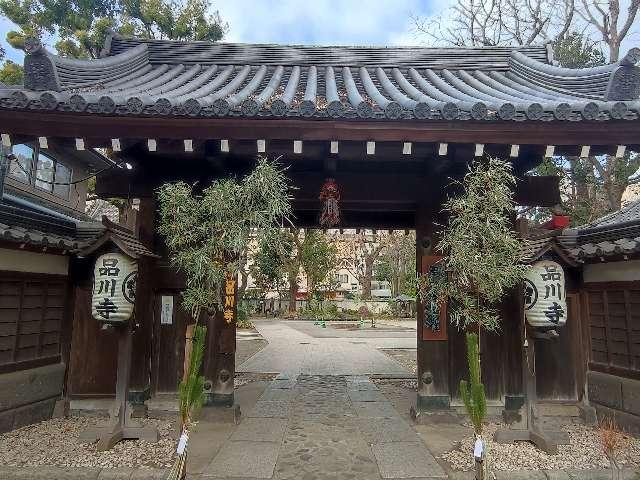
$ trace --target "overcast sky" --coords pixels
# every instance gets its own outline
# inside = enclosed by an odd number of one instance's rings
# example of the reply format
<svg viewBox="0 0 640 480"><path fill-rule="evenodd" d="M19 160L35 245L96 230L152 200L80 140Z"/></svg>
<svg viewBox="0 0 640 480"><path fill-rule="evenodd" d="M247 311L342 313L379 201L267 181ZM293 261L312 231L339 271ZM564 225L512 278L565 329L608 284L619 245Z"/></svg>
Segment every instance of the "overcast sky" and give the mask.
<svg viewBox="0 0 640 480"><path fill-rule="evenodd" d="M422 39L412 33L410 14L425 16L436 15L451 4L452 0L214 0L214 5L229 25L229 32L224 40L229 42L282 43L333 45L412 45L422 43ZM0 40L7 53L7 58L22 63L22 54L8 46L5 41L6 32L14 28L7 20L0 18ZM640 45L640 36L634 35L622 48L623 52L632 46ZM636 19L636 24L640 26L640 19ZM48 39L49 47L54 42ZM622 8L627 0L622 0Z"/></svg>

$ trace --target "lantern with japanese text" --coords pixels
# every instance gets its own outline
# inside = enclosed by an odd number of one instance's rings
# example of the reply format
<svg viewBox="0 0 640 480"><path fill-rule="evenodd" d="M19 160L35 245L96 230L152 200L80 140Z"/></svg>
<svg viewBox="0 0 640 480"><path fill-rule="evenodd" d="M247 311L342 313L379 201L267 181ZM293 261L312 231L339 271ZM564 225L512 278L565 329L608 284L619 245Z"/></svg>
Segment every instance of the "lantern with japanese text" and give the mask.
<svg viewBox="0 0 640 480"><path fill-rule="evenodd" d="M121 253L106 253L97 258L94 270L94 279L92 303L92 315L97 321L116 324L128 321L132 316L134 307L138 269L136 261Z"/></svg>
<svg viewBox="0 0 640 480"><path fill-rule="evenodd" d="M565 284L565 274L561 265L551 260L541 260L532 265L528 271L524 281L524 303L526 320L532 326L538 328L550 328L562 326L566 323L567 311Z"/></svg>

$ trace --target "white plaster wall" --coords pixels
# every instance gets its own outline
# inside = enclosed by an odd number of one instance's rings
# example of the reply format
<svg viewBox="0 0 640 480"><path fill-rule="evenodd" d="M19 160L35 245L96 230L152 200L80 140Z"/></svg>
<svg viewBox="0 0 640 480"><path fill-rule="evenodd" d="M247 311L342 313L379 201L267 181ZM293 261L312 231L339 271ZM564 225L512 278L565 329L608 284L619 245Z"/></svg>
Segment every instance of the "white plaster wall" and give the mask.
<svg viewBox="0 0 640 480"><path fill-rule="evenodd" d="M640 280L640 260L612 262L594 264L585 264L583 271L583 279L585 283L602 282L631 281L636 281Z"/></svg>
<svg viewBox="0 0 640 480"><path fill-rule="evenodd" d="M0 248L0 271L12 271L32 273L67 275L68 271L69 261L68 256L47 254L27 251Z"/></svg>

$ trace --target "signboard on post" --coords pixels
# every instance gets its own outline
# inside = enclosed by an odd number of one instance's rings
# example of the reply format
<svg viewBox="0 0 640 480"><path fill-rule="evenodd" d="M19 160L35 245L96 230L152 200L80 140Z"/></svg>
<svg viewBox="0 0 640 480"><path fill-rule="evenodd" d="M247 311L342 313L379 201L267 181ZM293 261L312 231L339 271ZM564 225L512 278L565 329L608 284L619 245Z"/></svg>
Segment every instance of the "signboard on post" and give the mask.
<svg viewBox="0 0 640 480"><path fill-rule="evenodd" d="M532 265L528 271L524 281L524 303L526 320L531 326L541 328L564 326L566 322L567 310L565 286L565 274L561 265L554 261L548 260L541 260Z"/></svg>
<svg viewBox="0 0 640 480"><path fill-rule="evenodd" d="M447 340L447 306L446 302L439 302L434 298L430 298L423 301L422 334L422 340L433 340L442 341ZM421 272L429 275L430 280L445 274L441 256L428 255L422 257L421 268Z"/></svg>
<svg viewBox="0 0 640 480"><path fill-rule="evenodd" d="M173 315L173 307L174 309L173 301L174 299L172 295L162 295L161 300L161 325L172 325Z"/></svg>
<svg viewBox="0 0 640 480"><path fill-rule="evenodd" d="M107 253L100 256L96 261L94 271L94 280L92 302L92 315L96 320L108 323L120 323L128 321L132 315L134 307L138 269L136 261L121 253Z"/></svg>

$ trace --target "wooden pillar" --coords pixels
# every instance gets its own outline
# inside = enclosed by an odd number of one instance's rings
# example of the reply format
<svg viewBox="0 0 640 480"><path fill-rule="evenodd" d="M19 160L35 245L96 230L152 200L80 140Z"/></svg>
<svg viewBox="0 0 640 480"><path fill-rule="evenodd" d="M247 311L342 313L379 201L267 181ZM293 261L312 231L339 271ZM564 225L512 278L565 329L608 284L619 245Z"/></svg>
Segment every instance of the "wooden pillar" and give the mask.
<svg viewBox="0 0 640 480"><path fill-rule="evenodd" d="M446 338L447 330L446 314L442 326L443 331L439 338L425 339L431 336L426 331L428 327L424 327L424 305L418 300L417 305L417 317L418 321L417 336L417 361L418 389L417 406L418 412L427 412L448 409L450 405L449 373L449 342ZM439 203L421 206L416 215L416 270L420 274L426 265L425 258L433 255L436 242L434 222L441 207Z"/></svg>
<svg viewBox="0 0 640 480"><path fill-rule="evenodd" d="M504 391L504 404L503 419L510 423L521 420L525 399L523 375L524 309L524 299L522 285L518 284L508 296L503 300L500 310L502 318L502 331L497 334L502 336ZM518 219L514 211L511 215L513 226L519 237L524 238L528 235L528 222L522 219Z"/></svg>
<svg viewBox="0 0 640 480"><path fill-rule="evenodd" d="M234 402L234 388L235 366L237 304L237 293L238 283L236 278L227 281L225 288L225 298L232 298L231 303L225 310L217 312L213 315L206 315L207 335L205 355L203 365L203 372L205 380L206 405L217 405L232 406Z"/></svg>
<svg viewBox="0 0 640 480"><path fill-rule="evenodd" d="M132 342L132 363L130 375L129 400L134 405L134 415L144 415L144 403L151 395L150 384L153 322L154 318L153 304L154 259L143 258L138 261L138 270L135 312L135 325ZM140 199L140 207L136 217L135 234L143 244L153 251L153 245L155 222L155 201L152 197Z"/></svg>

